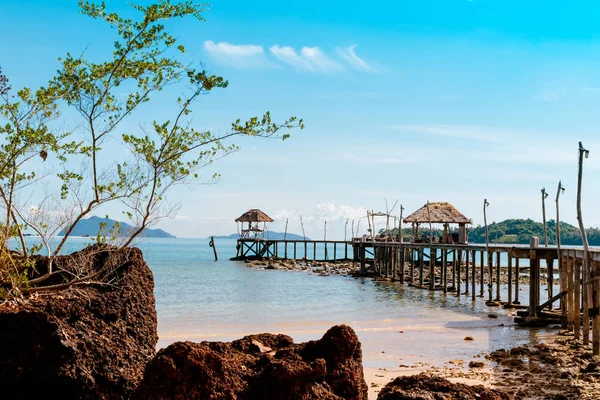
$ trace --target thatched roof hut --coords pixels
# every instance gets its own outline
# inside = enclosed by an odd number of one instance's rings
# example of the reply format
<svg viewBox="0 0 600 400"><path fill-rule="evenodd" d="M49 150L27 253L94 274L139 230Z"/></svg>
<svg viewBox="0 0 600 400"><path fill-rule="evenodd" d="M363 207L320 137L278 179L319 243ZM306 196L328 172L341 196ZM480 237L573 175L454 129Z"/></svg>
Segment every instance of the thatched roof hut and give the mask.
<svg viewBox="0 0 600 400"><path fill-rule="evenodd" d="M414 223L418 224L431 222L433 224L472 224L471 220L461 213L451 204L447 202L429 202L429 213L427 204L404 219L404 223Z"/></svg>
<svg viewBox="0 0 600 400"><path fill-rule="evenodd" d="M444 224L444 230L442 238L442 243L453 243L457 242L463 244L468 242L466 224L472 224L471 220L461 213L453 206L447 202L430 202L404 219L403 222L412 224L414 232L414 242L419 241L418 229L420 224L428 223L433 224ZM459 224L459 232L454 238L454 234L449 233L449 224ZM434 240L432 236L429 240Z"/></svg>
<svg viewBox="0 0 600 400"><path fill-rule="evenodd" d="M251 209L243 214L234 221L237 222L246 222L250 223L255 222L274 222L274 220L262 211L258 209Z"/></svg>

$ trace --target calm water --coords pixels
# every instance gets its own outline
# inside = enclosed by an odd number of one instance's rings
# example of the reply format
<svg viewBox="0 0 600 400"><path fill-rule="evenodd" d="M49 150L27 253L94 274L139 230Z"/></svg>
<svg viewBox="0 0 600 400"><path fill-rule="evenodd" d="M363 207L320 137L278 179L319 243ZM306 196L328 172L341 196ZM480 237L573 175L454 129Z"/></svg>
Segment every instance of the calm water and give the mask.
<svg viewBox="0 0 600 400"><path fill-rule="evenodd" d="M490 310L480 298L475 301L461 297L407 287L401 284L335 276L323 277L302 272L289 272L247 268L244 263L228 261L235 253L236 240L215 240L220 260L216 263L207 239L144 239L138 243L155 277L155 292L158 316L159 348L180 340L232 340L248 334L263 332L286 333L298 341L320 338L331 325L345 323L354 328L362 342L366 367L397 367L399 363L407 363L418 361L435 363L438 359L469 358L480 352L513 345L537 341L548 332L541 330L519 329L502 309L491 310L500 314L500 319L487 318ZM69 250L75 250L88 243L90 239L75 238L70 241ZM474 336L475 342L464 342L464 336ZM526 299L526 292L521 292L522 299Z"/></svg>

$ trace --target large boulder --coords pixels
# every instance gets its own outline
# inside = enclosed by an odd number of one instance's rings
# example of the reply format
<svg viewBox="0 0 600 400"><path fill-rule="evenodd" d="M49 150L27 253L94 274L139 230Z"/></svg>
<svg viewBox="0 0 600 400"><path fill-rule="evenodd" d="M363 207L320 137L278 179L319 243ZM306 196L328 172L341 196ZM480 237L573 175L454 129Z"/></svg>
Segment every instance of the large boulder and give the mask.
<svg viewBox="0 0 600 400"><path fill-rule="evenodd" d="M161 350L148 365L143 380L133 398L139 399L208 399L236 399L240 400L263 399L326 399L330 400L345 399L367 400L368 389L363 375L361 346L355 333L350 327L342 325L331 328L320 340L297 344L288 336L265 334L248 336L230 343L214 342L177 342Z"/></svg>
<svg viewBox="0 0 600 400"><path fill-rule="evenodd" d="M510 400L514 398L508 394L483 387L484 386L473 386L457 383L453 383L441 377L434 377L423 374L397 378L390 382L382 389L377 398L379 400Z"/></svg>
<svg viewBox="0 0 600 400"><path fill-rule="evenodd" d="M59 291L42 292L23 301L3 303L0 307L0 382L3 398L11 399L50 398L73 399L114 399L129 398L141 379L147 362L153 358L158 337L152 273L144 261L140 250L134 248L115 254L111 249L100 246L92 246L80 252L56 259L56 266L71 271L75 268L88 268L99 272L95 279L98 283ZM36 264L43 275L44 269L43 259L39 258ZM64 283L64 279L54 279L50 284Z"/></svg>

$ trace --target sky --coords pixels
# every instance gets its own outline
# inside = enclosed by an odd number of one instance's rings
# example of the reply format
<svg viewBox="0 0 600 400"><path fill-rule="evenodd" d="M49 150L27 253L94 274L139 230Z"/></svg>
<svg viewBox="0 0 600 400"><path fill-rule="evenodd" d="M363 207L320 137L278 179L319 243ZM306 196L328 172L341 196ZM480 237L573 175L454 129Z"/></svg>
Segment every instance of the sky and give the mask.
<svg viewBox="0 0 600 400"><path fill-rule="evenodd" d="M304 119L306 129L293 131L290 140L237 139L241 149L204 170L203 175L222 174L216 184L178 187L168 195L182 205L175 218L162 221L157 226L181 237L203 237L236 232L234 219L250 208L259 208L276 220L268 229L282 232L287 218L290 232L301 233L300 218L302 214L307 237L322 238L327 220L327 238L342 238L350 233L353 219L362 233L366 232L366 210L384 211L399 202L393 213L398 216L400 203L408 214L430 201L449 201L477 224L483 224L483 200L489 199L488 222L517 218L541 219L541 190L544 186L550 194L547 203L548 220L556 218L555 197L559 179L567 189L560 199L560 219L576 225L576 204L578 141L591 151L584 168L583 208L586 225L600 225L600 135L600 27L600 4L593 1L433 0L411 1L372 1L367 4L333 1L305 2L214 0L204 15L206 22L184 20L168 27L187 49L188 60L228 79L229 87L204 97L194 110L191 125L225 133L233 120L269 112L280 122L293 115ZM114 31L78 13L76 1L0 0L0 66L15 87L43 85L58 69L57 56L84 51L98 58L110 50ZM129 128L170 116L172 99L162 98L145 106L124 125ZM107 0L108 9L135 16L123 0Z"/></svg>

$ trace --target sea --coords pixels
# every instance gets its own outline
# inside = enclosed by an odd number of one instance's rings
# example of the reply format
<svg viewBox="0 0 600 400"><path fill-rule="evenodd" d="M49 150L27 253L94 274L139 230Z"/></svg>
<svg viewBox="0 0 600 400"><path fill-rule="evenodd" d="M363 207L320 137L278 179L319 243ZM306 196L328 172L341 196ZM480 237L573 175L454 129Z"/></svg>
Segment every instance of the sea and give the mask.
<svg viewBox="0 0 600 400"><path fill-rule="evenodd" d="M250 334L268 332L289 334L297 342L318 339L332 326L342 324L352 326L361 341L365 367L391 369L403 364L425 363L438 365L451 359L468 359L493 350L543 341L556 330L523 328L514 324L511 312L497 307L491 308L485 305L485 298L470 298L415 288L395 282L376 282L369 278L356 278L340 276L321 276L304 272L259 269L247 267L245 263L228 260L236 254L236 241L231 239L215 239L219 260L215 261L208 239L143 239L136 242L154 275L159 338L158 349L177 341L231 341ZM70 238L66 251L74 251L90 243L90 238ZM522 284L522 299L527 299L527 286ZM468 335L475 340L466 341ZM498 318L489 318L492 313Z"/></svg>

